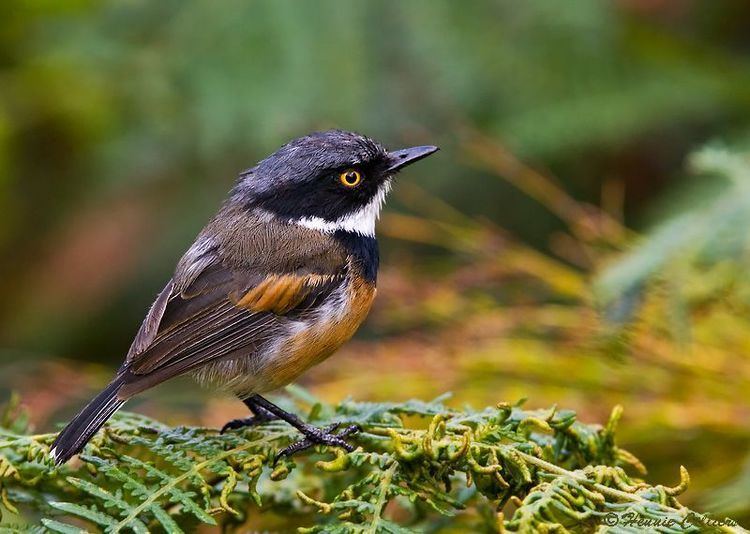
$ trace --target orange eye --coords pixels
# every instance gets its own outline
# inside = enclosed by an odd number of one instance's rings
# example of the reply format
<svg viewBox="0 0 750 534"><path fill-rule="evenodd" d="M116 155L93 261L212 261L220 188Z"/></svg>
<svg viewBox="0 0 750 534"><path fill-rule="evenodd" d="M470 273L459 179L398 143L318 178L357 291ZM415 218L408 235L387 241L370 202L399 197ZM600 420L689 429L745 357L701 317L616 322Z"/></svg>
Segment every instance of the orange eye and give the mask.
<svg viewBox="0 0 750 534"><path fill-rule="evenodd" d="M360 172L356 170L352 169L348 169L340 174L339 179L342 184L347 187L355 187L361 183L362 179Z"/></svg>

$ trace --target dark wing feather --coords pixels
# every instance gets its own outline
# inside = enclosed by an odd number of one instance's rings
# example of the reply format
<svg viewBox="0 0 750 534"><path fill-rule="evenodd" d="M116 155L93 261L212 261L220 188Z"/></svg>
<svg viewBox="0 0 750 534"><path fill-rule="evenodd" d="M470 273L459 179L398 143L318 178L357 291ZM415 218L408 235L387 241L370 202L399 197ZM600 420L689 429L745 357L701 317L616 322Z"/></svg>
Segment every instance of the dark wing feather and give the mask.
<svg viewBox="0 0 750 534"><path fill-rule="evenodd" d="M136 337L121 372L124 382L119 397L126 398L173 377L186 373L219 358L237 355L251 356L266 341L271 338L286 321L313 308L339 286L344 280L344 267L333 273L312 274L278 273L261 274L249 269L229 269L218 260L208 263L188 285L170 282L158 296Z"/></svg>
<svg viewBox="0 0 750 534"><path fill-rule="evenodd" d="M162 317L172 294L173 286L172 280L170 280L164 289L160 292L148 313L133 341L126 357L126 362L131 359L133 355L140 353L150 345L157 334Z"/></svg>

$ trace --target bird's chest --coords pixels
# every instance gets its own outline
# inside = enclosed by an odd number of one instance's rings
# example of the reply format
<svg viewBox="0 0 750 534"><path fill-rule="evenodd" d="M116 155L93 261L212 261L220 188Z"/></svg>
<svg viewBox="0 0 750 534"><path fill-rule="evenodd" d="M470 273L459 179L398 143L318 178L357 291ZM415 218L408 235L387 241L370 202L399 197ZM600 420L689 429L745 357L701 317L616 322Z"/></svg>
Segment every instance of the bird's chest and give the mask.
<svg viewBox="0 0 750 534"><path fill-rule="evenodd" d="M360 278L352 278L337 291L331 295L315 314L295 324L265 362L263 374L268 380L263 385L264 392L275 389L291 382L304 371L324 360L353 336L368 314L376 294L375 284L365 281Z"/></svg>

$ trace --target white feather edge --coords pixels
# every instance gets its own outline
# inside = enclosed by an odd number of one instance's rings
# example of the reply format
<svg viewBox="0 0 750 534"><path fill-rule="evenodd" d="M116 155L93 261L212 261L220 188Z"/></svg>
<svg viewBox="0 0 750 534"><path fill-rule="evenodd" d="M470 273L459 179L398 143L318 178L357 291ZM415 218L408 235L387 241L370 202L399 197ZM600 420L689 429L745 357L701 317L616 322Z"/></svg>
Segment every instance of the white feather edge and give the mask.
<svg viewBox="0 0 750 534"><path fill-rule="evenodd" d="M304 217L290 222L304 227L320 231L324 233L333 233L340 230L358 233L365 236L375 237L375 226L381 210L391 186L391 181L389 180L383 184L369 203L355 212L345 215L334 221L329 221L319 217Z"/></svg>

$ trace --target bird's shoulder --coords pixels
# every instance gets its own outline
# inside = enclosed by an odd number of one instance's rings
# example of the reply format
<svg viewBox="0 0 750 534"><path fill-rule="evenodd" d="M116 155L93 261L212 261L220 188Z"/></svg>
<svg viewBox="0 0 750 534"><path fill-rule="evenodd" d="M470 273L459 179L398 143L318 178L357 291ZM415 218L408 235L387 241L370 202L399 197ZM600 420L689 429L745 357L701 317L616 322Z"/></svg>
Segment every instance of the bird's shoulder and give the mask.
<svg viewBox="0 0 750 534"><path fill-rule="evenodd" d="M186 288L194 282L197 271L202 271L205 267L219 263L227 269L235 272L261 276L283 274L336 274L346 267L351 253L345 243L330 234L283 221L259 209L245 209L240 206L231 205L225 207L201 232L195 242L178 263L173 279L177 288Z"/></svg>
<svg viewBox="0 0 750 534"><path fill-rule="evenodd" d="M155 300L132 344L125 363L131 362L167 338L172 339L181 331L189 332L207 316L214 315L228 321L257 322L267 315L282 317L303 313L312 309L343 283L349 271L350 255L345 245L328 235L305 228L276 222L261 213L239 210L225 213L210 222L179 261L172 278ZM221 320L217 319L212 325L203 325L219 329Z"/></svg>

